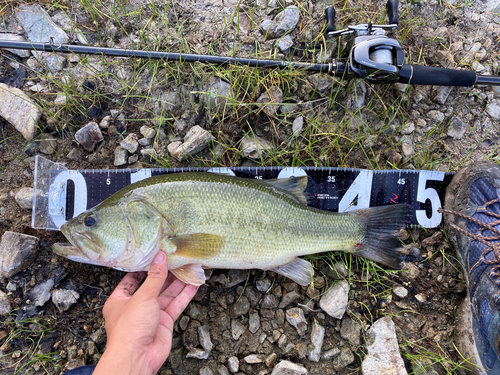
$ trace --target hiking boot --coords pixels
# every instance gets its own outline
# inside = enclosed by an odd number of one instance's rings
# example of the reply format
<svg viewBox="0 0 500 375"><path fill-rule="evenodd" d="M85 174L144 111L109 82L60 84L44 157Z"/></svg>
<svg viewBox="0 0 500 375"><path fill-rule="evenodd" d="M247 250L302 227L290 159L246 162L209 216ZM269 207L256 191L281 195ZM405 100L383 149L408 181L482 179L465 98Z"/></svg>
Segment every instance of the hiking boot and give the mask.
<svg viewBox="0 0 500 375"><path fill-rule="evenodd" d="M499 316L500 298L500 166L491 162L482 162L462 169L456 174L446 191L445 208L442 212L446 214L444 222L448 235L456 250L463 266L468 288L468 297L459 311L462 325L458 329L457 345L462 355L475 365L473 372L477 374L500 375L500 320Z"/></svg>

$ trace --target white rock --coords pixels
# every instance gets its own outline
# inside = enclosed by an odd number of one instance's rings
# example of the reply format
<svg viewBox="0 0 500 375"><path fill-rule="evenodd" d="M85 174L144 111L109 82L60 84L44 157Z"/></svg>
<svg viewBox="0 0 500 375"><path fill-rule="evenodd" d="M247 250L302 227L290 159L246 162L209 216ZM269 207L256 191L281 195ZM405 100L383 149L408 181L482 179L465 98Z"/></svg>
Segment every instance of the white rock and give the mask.
<svg viewBox="0 0 500 375"><path fill-rule="evenodd" d="M16 192L14 197L19 206L24 209L28 209L31 210L32 208L33 201L34 189L29 187L23 187Z"/></svg>
<svg viewBox="0 0 500 375"><path fill-rule="evenodd" d="M132 154L136 152L138 148L138 136L134 133L130 133L125 139L121 141L120 146Z"/></svg>
<svg viewBox="0 0 500 375"><path fill-rule="evenodd" d="M436 110L432 110L427 113L428 118L435 123L439 123L441 122L445 119L445 115L440 111Z"/></svg>
<svg viewBox="0 0 500 375"><path fill-rule="evenodd" d="M156 150L153 148L149 148L147 149L141 149L140 151L142 156L147 157L154 159L158 157Z"/></svg>
<svg viewBox="0 0 500 375"><path fill-rule="evenodd" d="M329 360L339 355L340 353L340 349L335 347L335 348L329 350L324 352L322 356L323 359L325 360Z"/></svg>
<svg viewBox="0 0 500 375"><path fill-rule="evenodd" d="M426 302L426 298L424 294L422 293L418 293L420 294L416 294L415 297L416 300L421 303Z"/></svg>
<svg viewBox="0 0 500 375"><path fill-rule="evenodd" d="M296 137L298 137L301 133L303 129L304 120L303 116L299 116L293 121L292 128L293 135Z"/></svg>
<svg viewBox="0 0 500 375"><path fill-rule="evenodd" d="M186 358L205 359L206 359L209 357L210 353L204 350L197 348L193 348L186 356Z"/></svg>
<svg viewBox="0 0 500 375"><path fill-rule="evenodd" d="M6 287L6 290L9 292L15 292L17 289L17 283L16 283L11 280L12 281L9 281Z"/></svg>
<svg viewBox="0 0 500 375"><path fill-rule="evenodd" d="M238 340L240 337L246 330L245 326L240 322L236 319L232 319L231 322L231 333L234 340Z"/></svg>
<svg viewBox="0 0 500 375"><path fill-rule="evenodd" d="M349 286L348 282L344 280L340 280L335 283L321 298L319 304L321 308L328 314L333 317L341 320L347 308L349 290Z"/></svg>
<svg viewBox="0 0 500 375"><path fill-rule="evenodd" d="M128 160L128 151L119 146L115 148L115 154L114 165L117 166L121 166L127 164Z"/></svg>
<svg viewBox="0 0 500 375"><path fill-rule="evenodd" d="M296 26L299 21L300 15L299 9L295 6L289 6L286 8L275 17L273 21L267 20L261 23L260 27L267 38L276 38L281 36L292 31Z"/></svg>
<svg viewBox="0 0 500 375"><path fill-rule="evenodd" d="M250 332L255 334L259 329L260 327L260 317L258 313L257 312L253 312L249 314L249 330Z"/></svg>
<svg viewBox="0 0 500 375"><path fill-rule="evenodd" d="M51 40L56 44L63 44L68 43L69 39L68 35L58 26L53 22L51 18L39 4L22 4L17 8L16 16L26 32L30 41L37 42L50 42Z"/></svg>
<svg viewBox="0 0 500 375"><path fill-rule="evenodd" d="M198 375L214 375L214 374L212 370L209 366L205 366L201 367L198 373Z"/></svg>
<svg viewBox="0 0 500 375"><path fill-rule="evenodd" d="M323 343L325 334L325 328L318 323L316 319L314 319L311 332L311 342L314 348L309 352L309 361L319 362Z"/></svg>
<svg viewBox="0 0 500 375"><path fill-rule="evenodd" d="M66 94L62 93L58 92L60 93L57 93L56 97L54 100L54 104L57 105L66 105L66 103L68 99L66 96Z"/></svg>
<svg viewBox="0 0 500 375"><path fill-rule="evenodd" d="M305 318L303 310L301 308L295 307L297 308L292 308L287 310L286 313L286 318L287 322L296 328L299 335L302 336L306 333L307 329L307 322Z"/></svg>
<svg viewBox="0 0 500 375"><path fill-rule="evenodd" d="M263 139L257 136L246 135L242 138L240 148L244 156L248 158L255 159L259 159L265 156L266 152L270 151L272 147L270 143Z"/></svg>
<svg viewBox="0 0 500 375"><path fill-rule="evenodd" d="M8 295L2 291L0 291L0 316L4 315L8 315L12 309L12 307L10 303Z"/></svg>
<svg viewBox="0 0 500 375"><path fill-rule="evenodd" d="M22 25L26 32L30 41L35 42L52 42L55 44L63 44L68 43L69 39L68 35L58 26L53 22L51 18L39 4L32 4L26 5L22 4L17 8L16 17ZM38 60L44 62L52 73L62 70L66 63L66 58L51 52L46 52L32 51L32 53Z"/></svg>
<svg viewBox="0 0 500 375"><path fill-rule="evenodd" d="M411 144L404 142L401 147L402 148L402 152L403 160L407 160L412 156L414 155L414 148Z"/></svg>
<svg viewBox="0 0 500 375"><path fill-rule="evenodd" d="M99 124L99 128L103 129L107 129L113 121L113 119L111 115L108 115L104 117Z"/></svg>
<svg viewBox="0 0 500 375"><path fill-rule="evenodd" d="M389 374L408 375L402 358L401 357L394 324L392 320L388 315L376 321L373 325L367 332L367 349L368 353L362 363L362 371L363 375L372 375Z"/></svg>
<svg viewBox="0 0 500 375"><path fill-rule="evenodd" d="M285 37L280 38L277 44L278 47L281 52L285 52L288 51L289 48L293 46L293 39L288 35L283 36Z"/></svg>
<svg viewBox="0 0 500 375"><path fill-rule="evenodd" d="M500 107L496 101L493 101L489 103L486 108L486 111L490 117L494 120L500 120Z"/></svg>
<svg viewBox="0 0 500 375"><path fill-rule="evenodd" d="M486 67L477 61L473 61L471 65L472 69L473 70L477 73L484 73Z"/></svg>
<svg viewBox="0 0 500 375"><path fill-rule="evenodd" d="M437 103L443 105L445 104L447 99L454 88L453 86L439 86L436 90L436 94L434 98L432 100Z"/></svg>
<svg viewBox="0 0 500 375"><path fill-rule="evenodd" d="M50 299L51 295L50 291L54 285L54 279L50 278L52 279L45 280L39 283L28 292L28 298L31 304L37 306L42 306Z"/></svg>
<svg viewBox="0 0 500 375"><path fill-rule="evenodd" d="M233 373L237 373L239 369L239 361L237 357L233 356L228 359L228 365L229 371Z"/></svg>
<svg viewBox="0 0 500 375"><path fill-rule="evenodd" d="M280 362L273 368L271 375L306 375L308 374L308 370L304 367L301 365L296 364L289 361L284 360Z"/></svg>
<svg viewBox="0 0 500 375"><path fill-rule="evenodd" d="M465 133L467 128L467 124L461 120L461 119L456 116L453 116L451 120L449 125L447 134L452 137L456 139L461 139L464 135Z"/></svg>
<svg viewBox="0 0 500 375"><path fill-rule="evenodd" d="M205 351L210 352L211 352L212 348L213 348L213 344L210 337L209 328L208 326L201 326L199 327L198 328L198 333L200 344Z"/></svg>
<svg viewBox="0 0 500 375"><path fill-rule="evenodd" d="M401 286L396 286L398 287L393 288L393 292L396 296L400 298L404 298L408 296L408 290L405 288Z"/></svg>
<svg viewBox="0 0 500 375"><path fill-rule="evenodd" d="M145 125L140 128L140 133L145 137L143 138L152 139L156 136L157 132L156 129L152 128L148 126Z"/></svg>
<svg viewBox="0 0 500 375"><path fill-rule="evenodd" d="M184 142L176 141L169 144L167 148L171 155L178 160L181 161L187 157L194 155L202 150L208 146L215 139L210 132L203 129L200 126L196 125L189 130L184 138Z"/></svg>
<svg viewBox="0 0 500 375"><path fill-rule="evenodd" d="M251 364L255 364L264 362L265 357L262 355L256 354L252 354L247 356L243 359L246 363Z"/></svg>
<svg viewBox="0 0 500 375"><path fill-rule="evenodd" d="M29 87L29 90L35 92L43 92L48 88L40 83L38 83Z"/></svg>
<svg viewBox="0 0 500 375"><path fill-rule="evenodd" d="M7 231L3 235L0 244L0 279L4 278L8 278L30 265L37 251L38 238L33 236Z"/></svg>
<svg viewBox="0 0 500 375"><path fill-rule="evenodd" d="M0 116L2 117L10 123L23 135L26 140L32 140L35 134L36 126L42 113L42 111L24 92L16 88L11 87L3 83L0 83Z"/></svg>
<svg viewBox="0 0 500 375"><path fill-rule="evenodd" d="M139 145L143 146L144 147L151 146L153 142L152 139L146 138L142 138L138 140Z"/></svg>
<svg viewBox="0 0 500 375"><path fill-rule="evenodd" d="M68 310L71 306L77 302L80 296L78 292L74 290L64 289L57 289L52 291L52 301L59 311L62 312Z"/></svg>

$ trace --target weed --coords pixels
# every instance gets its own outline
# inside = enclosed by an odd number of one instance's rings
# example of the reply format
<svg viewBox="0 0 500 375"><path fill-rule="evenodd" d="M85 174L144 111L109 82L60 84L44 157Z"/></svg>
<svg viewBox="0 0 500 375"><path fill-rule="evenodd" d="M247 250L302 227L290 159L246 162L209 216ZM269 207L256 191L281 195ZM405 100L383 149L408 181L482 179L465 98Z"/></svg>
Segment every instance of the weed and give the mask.
<svg viewBox="0 0 500 375"><path fill-rule="evenodd" d="M28 366L34 365L45 373L50 375L53 364L55 353L44 353L40 350L40 346L43 339L53 330L51 319L26 319L17 322L11 321L0 322L0 325L9 332L1 348L3 353L0 357L0 362L1 370L13 369L15 374L20 374L25 373ZM16 347L20 349L14 349Z"/></svg>

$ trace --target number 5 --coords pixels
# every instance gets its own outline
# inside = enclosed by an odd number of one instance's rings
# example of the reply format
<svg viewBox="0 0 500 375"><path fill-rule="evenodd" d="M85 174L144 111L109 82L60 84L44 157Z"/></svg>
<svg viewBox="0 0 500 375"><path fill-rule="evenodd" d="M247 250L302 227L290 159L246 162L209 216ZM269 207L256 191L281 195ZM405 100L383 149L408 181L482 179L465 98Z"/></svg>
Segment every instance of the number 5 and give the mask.
<svg viewBox="0 0 500 375"><path fill-rule="evenodd" d="M431 218L427 217L426 210L416 210L416 219L419 224L426 228L433 228L438 226L441 222L443 215L436 210L441 207L441 202L438 194L436 190L432 188L426 188L427 181L431 180L436 181L443 181L445 175L444 172L426 171L421 171L419 174L417 193L417 201L423 203L429 200L431 205Z"/></svg>

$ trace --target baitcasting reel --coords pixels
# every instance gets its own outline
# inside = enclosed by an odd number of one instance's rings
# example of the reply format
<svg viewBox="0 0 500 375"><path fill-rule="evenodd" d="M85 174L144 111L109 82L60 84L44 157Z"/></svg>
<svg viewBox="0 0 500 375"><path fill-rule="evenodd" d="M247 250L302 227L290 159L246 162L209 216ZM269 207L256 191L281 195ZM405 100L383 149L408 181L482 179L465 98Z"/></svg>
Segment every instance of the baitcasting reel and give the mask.
<svg viewBox="0 0 500 375"><path fill-rule="evenodd" d="M347 54L343 57L348 59L349 68L359 76L364 78L371 83L394 83L399 81L400 75L400 71L404 63L405 54L398 41L387 36L385 32L395 30L398 26L397 8L398 4L398 0L389 0L387 3L387 11L389 20L389 24L385 25L379 25L370 23L366 24L360 24L336 31L335 28L335 9L331 7L326 8L326 17L328 24L326 34L329 38L346 36L348 39L346 47Z"/></svg>

